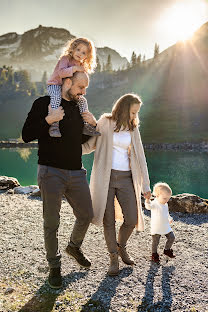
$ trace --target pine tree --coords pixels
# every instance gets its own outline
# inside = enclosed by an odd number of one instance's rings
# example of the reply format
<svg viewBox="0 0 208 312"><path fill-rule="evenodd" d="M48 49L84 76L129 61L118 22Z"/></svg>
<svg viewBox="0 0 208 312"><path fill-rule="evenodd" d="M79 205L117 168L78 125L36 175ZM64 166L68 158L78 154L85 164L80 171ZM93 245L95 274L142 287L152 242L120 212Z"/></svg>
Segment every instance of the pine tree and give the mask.
<svg viewBox="0 0 208 312"><path fill-rule="evenodd" d="M3 68L1 68L0 79L0 85L4 85L6 83L7 79L6 74L6 70Z"/></svg>
<svg viewBox="0 0 208 312"><path fill-rule="evenodd" d="M97 64L96 68L96 72L101 72L101 66L100 61L98 56L96 56L96 64Z"/></svg>
<svg viewBox="0 0 208 312"><path fill-rule="evenodd" d="M137 61L136 53L134 51L132 52L131 61L131 67L134 67L136 65Z"/></svg>
<svg viewBox="0 0 208 312"><path fill-rule="evenodd" d="M137 64L140 65L141 63L141 54L139 54L136 61L137 61Z"/></svg>
<svg viewBox="0 0 208 312"><path fill-rule="evenodd" d="M159 46L156 42L154 48L154 58L156 58L159 54Z"/></svg>
<svg viewBox="0 0 208 312"><path fill-rule="evenodd" d="M41 81L43 84L44 82L46 86L47 78L47 73L48 72L44 71Z"/></svg>
<svg viewBox="0 0 208 312"><path fill-rule="evenodd" d="M46 84L47 80L47 73L45 70L44 72L41 80L43 92L41 93L44 94L47 92L47 82ZM37 90L36 91L37 93Z"/></svg>
<svg viewBox="0 0 208 312"><path fill-rule="evenodd" d="M143 56L142 63L144 63L146 59L145 54Z"/></svg>
<svg viewBox="0 0 208 312"><path fill-rule="evenodd" d="M22 71L17 72L16 78L14 79L18 79L19 85L19 90L23 91L30 92L30 91L32 87L32 85L30 79L29 73L25 70L20 70Z"/></svg>
<svg viewBox="0 0 208 312"><path fill-rule="evenodd" d="M109 53L108 57L105 69L107 70L105 71L112 72L112 67L111 56Z"/></svg>

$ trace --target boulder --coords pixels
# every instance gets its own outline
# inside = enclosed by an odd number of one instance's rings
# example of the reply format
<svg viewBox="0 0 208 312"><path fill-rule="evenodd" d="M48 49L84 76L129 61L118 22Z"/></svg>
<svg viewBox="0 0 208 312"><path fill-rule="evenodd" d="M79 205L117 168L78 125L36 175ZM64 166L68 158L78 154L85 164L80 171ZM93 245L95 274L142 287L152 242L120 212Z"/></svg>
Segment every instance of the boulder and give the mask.
<svg viewBox="0 0 208 312"><path fill-rule="evenodd" d="M35 189L30 195L30 196L35 197L41 197L41 193L39 188Z"/></svg>
<svg viewBox="0 0 208 312"><path fill-rule="evenodd" d="M12 189L16 187L20 186L20 184L16 178L4 176L0 176L0 189L3 190Z"/></svg>
<svg viewBox="0 0 208 312"><path fill-rule="evenodd" d="M179 194L171 197L171 198L168 203L169 207L169 211L173 211L189 213L208 213L208 200L206 199L201 198L198 196L193 194L183 193L184 194Z"/></svg>
<svg viewBox="0 0 208 312"><path fill-rule="evenodd" d="M31 186L22 187L24 186L15 187L14 190L14 194L28 194L32 193L39 188L37 187L39 186L33 185L29 185Z"/></svg>
<svg viewBox="0 0 208 312"><path fill-rule="evenodd" d="M182 193L184 194L173 195L168 202L169 209L170 213L171 211L175 212L192 213L208 213L208 200L206 199L200 198L199 196L192 194L186 193ZM144 204L145 200L142 194L142 204L144 208ZM154 200L155 196L153 194L150 200Z"/></svg>

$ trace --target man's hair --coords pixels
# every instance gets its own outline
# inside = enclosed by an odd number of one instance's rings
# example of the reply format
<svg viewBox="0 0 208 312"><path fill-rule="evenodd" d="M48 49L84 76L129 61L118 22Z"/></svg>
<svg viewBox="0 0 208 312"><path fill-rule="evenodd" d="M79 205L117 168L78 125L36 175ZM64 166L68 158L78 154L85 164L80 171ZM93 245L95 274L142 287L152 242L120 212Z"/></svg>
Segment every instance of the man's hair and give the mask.
<svg viewBox="0 0 208 312"><path fill-rule="evenodd" d="M167 183L163 182L160 182L156 183L153 187L153 194L154 196L158 196L161 192L162 191L164 191L172 195L172 191L170 187Z"/></svg>
<svg viewBox="0 0 208 312"><path fill-rule="evenodd" d="M69 78L70 80L71 78L72 84L72 86L77 79L77 75L78 76L81 74L85 74L88 79L89 79L89 77L87 73L85 72L75 72L72 77L66 77L62 79L62 80L64 84L65 79Z"/></svg>

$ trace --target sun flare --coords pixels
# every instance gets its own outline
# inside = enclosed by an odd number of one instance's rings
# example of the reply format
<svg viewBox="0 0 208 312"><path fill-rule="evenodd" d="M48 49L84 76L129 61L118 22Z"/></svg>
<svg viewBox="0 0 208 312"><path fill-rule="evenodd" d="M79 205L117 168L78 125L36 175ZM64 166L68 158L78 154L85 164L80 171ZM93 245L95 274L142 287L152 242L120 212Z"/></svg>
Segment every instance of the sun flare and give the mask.
<svg viewBox="0 0 208 312"><path fill-rule="evenodd" d="M181 1L170 7L165 10L162 14L159 20L159 27L163 33L163 34L168 33L174 42L175 41L186 40L190 38L193 34L202 24L205 17L205 4L203 0L191 0L187 1Z"/></svg>

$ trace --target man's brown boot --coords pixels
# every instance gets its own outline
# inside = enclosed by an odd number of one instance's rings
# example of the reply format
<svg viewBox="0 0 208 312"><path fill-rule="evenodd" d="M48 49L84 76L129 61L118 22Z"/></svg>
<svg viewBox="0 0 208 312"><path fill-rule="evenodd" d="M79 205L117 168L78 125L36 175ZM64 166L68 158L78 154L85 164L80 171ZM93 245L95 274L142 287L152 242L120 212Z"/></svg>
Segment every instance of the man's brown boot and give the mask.
<svg viewBox="0 0 208 312"><path fill-rule="evenodd" d="M113 276L115 276L119 274L119 266L118 257L118 253L110 253L110 266L108 271L108 275Z"/></svg>
<svg viewBox="0 0 208 312"><path fill-rule="evenodd" d="M126 250L126 247L125 247L118 245L118 253L124 263L128 265L134 265L135 263L133 259L129 256Z"/></svg>

